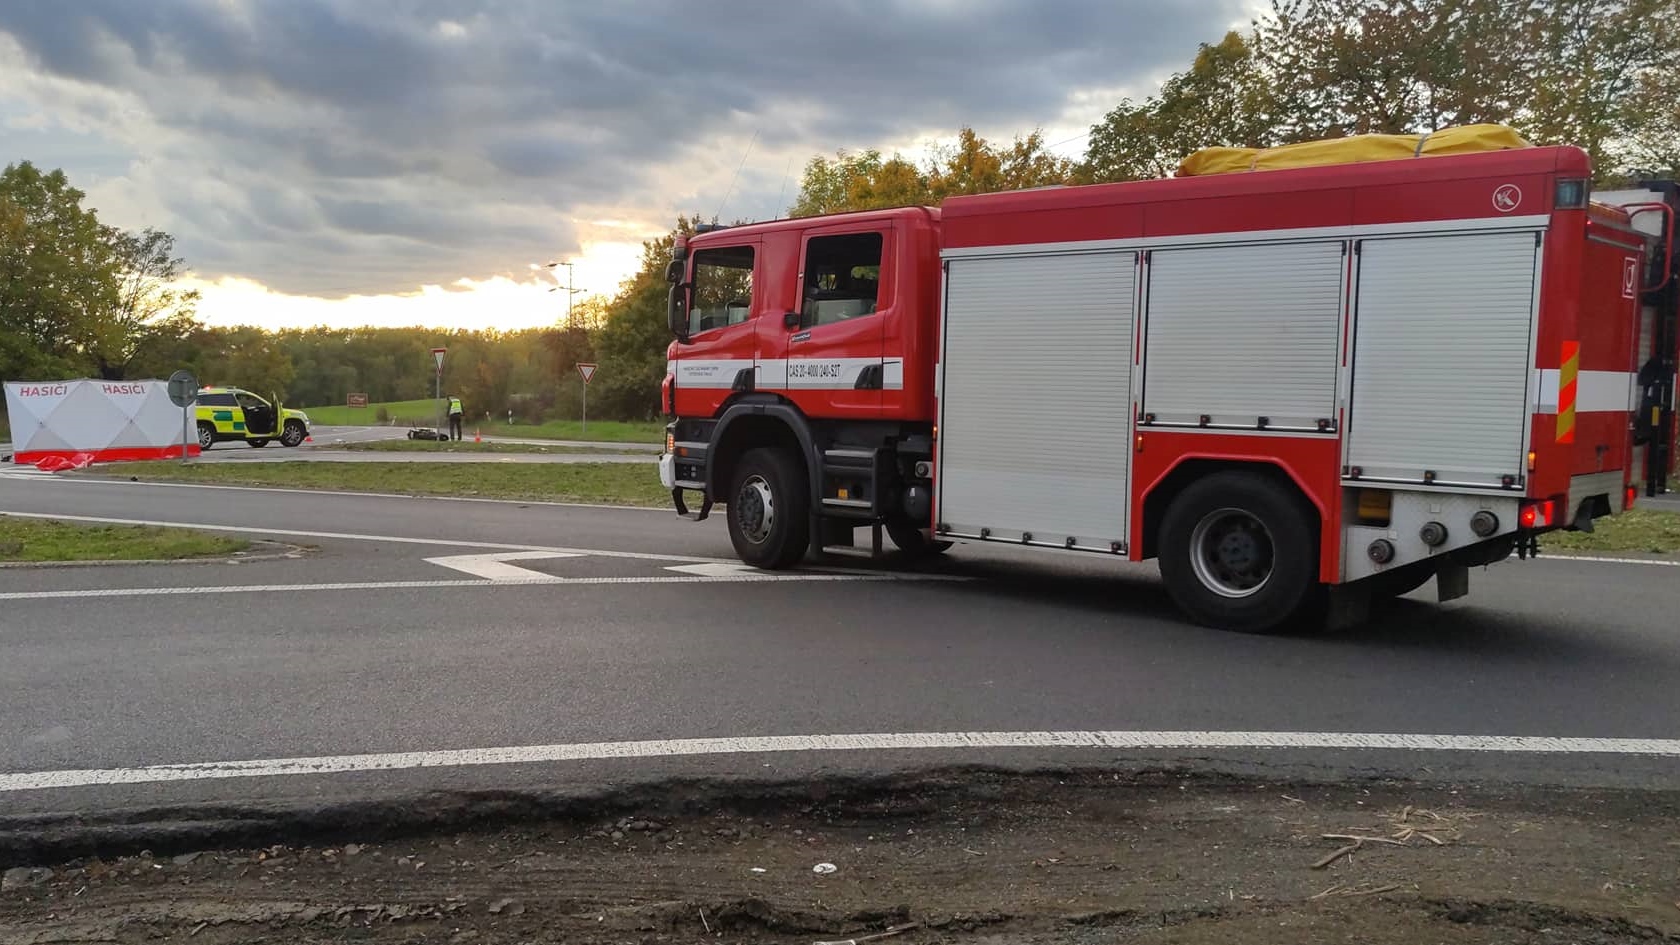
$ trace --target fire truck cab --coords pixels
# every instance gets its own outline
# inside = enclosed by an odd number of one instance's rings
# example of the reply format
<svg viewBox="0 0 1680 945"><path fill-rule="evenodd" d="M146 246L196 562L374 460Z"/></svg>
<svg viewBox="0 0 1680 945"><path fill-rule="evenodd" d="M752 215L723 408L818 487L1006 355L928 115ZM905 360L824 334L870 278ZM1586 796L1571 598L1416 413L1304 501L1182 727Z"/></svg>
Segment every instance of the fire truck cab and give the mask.
<svg viewBox="0 0 1680 945"><path fill-rule="evenodd" d="M701 518L723 503L737 554L757 567L784 568L863 525L880 525L908 556L935 553L960 540L1158 560L1169 593L1190 617L1208 625L1257 632L1360 619L1370 606L1436 579L1442 601L1467 593L1469 568L1537 551L1536 536L1553 528L1582 528L1630 506L1645 477L1634 457L1642 299L1654 285L1648 260L1673 248L1634 224L1642 208L1592 201L1588 157L1575 147L1541 148L958 197L939 207L875 211L715 229L678 244L669 274L672 333L663 398L672 422L660 471L680 513L696 493Z"/></svg>

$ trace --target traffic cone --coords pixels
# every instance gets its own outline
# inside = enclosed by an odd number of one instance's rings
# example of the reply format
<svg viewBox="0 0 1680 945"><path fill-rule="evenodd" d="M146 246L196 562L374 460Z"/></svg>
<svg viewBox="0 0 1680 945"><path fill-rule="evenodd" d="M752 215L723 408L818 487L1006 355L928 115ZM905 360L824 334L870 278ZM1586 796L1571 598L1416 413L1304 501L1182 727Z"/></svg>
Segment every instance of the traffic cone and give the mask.
<svg viewBox="0 0 1680 945"><path fill-rule="evenodd" d="M474 443L482 443L479 429L475 427L475 434Z"/></svg>

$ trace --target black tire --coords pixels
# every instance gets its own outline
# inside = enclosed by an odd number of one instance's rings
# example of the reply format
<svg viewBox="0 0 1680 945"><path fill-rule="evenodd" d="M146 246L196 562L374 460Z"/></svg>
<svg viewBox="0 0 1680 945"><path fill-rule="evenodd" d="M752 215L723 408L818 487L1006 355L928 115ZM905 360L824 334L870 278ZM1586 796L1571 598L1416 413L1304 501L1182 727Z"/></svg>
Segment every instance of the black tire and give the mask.
<svg viewBox="0 0 1680 945"><path fill-rule="evenodd" d="M202 450L207 450L211 448L216 441L215 427L211 424L206 422L198 422L197 429L198 442Z"/></svg>
<svg viewBox="0 0 1680 945"><path fill-rule="evenodd" d="M885 525L887 533L897 548L906 556L915 559L939 555L950 549L954 543L949 541L933 540L926 535L923 530L910 523L900 520L888 519Z"/></svg>
<svg viewBox="0 0 1680 945"><path fill-rule="evenodd" d="M248 446L252 448L261 448L266 446L270 441L267 439L250 439L245 441Z"/></svg>
<svg viewBox="0 0 1680 945"><path fill-rule="evenodd" d="M742 561L756 567L773 570L785 569L799 562L807 552L810 538L810 491L803 468L790 452L774 448L762 448L748 451L737 464L727 497L728 527L733 546Z"/></svg>
<svg viewBox="0 0 1680 945"><path fill-rule="evenodd" d="M1170 595L1183 611L1199 624L1238 632L1269 633L1316 629L1324 587L1319 583L1319 539L1316 517L1297 492L1262 474L1227 471L1190 484L1168 507L1159 532L1160 569Z"/></svg>
<svg viewBox="0 0 1680 945"><path fill-rule="evenodd" d="M280 441L283 446L289 447L297 447L303 443L307 435L304 425L297 421L289 421L284 426Z"/></svg>
<svg viewBox="0 0 1680 945"><path fill-rule="evenodd" d="M1369 587L1373 599L1379 600L1396 598L1410 593L1422 587L1435 575L1435 561L1420 561L1383 573L1370 577L1366 583Z"/></svg>

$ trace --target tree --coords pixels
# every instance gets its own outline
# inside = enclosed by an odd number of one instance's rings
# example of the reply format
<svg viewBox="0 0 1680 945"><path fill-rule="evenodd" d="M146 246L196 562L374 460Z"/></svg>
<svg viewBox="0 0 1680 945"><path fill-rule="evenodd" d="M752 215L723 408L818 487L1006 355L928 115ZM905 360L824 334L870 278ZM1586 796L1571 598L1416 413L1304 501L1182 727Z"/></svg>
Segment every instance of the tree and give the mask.
<svg viewBox="0 0 1680 945"><path fill-rule="evenodd" d="M996 147L968 126L959 130L956 144L935 150L930 159L927 175L927 190L934 203L954 195L987 193L1069 183L1074 177L1074 163L1045 150L1042 131L1036 130L1024 137L1017 137L1007 150Z"/></svg>
<svg viewBox="0 0 1680 945"><path fill-rule="evenodd" d="M86 369L86 348L97 314L115 304L117 292L109 230L99 222L94 211L82 207L83 193L71 186L62 171L44 173L27 161L0 170L0 374L10 378L71 376Z"/></svg>
<svg viewBox="0 0 1680 945"><path fill-rule="evenodd" d="M868 187L882 167L881 152L874 150L852 152L841 150L830 160L817 155L808 162L803 172L800 191L788 214L793 217L805 217L853 209L852 203L858 189Z"/></svg>
<svg viewBox="0 0 1680 945"><path fill-rule="evenodd" d="M102 224L93 210L82 207L83 193L71 186L62 171L44 173L26 161L0 171L0 373L8 377L58 377L89 373L113 380L128 378L137 364L144 362L149 373L162 374L174 369L161 354L166 350L178 352L178 342L196 329L192 313L198 294L179 290L177 282L185 273L185 261L175 255L173 236L152 228L133 234Z"/></svg>
<svg viewBox="0 0 1680 945"><path fill-rule="evenodd" d="M1630 131L1625 142L1625 155L1629 177L1662 178L1680 177L1680 97L1673 92L1680 87L1680 66L1650 71L1642 76L1629 104L1631 112L1641 117L1638 126Z"/></svg>
<svg viewBox="0 0 1680 945"><path fill-rule="evenodd" d="M665 356L671 337L666 317L668 284L663 277L676 236L692 235L697 219L682 217L669 235L644 242L641 266L637 273L625 282L609 304L606 323L596 337L595 346L601 369L591 387L592 401L600 406L603 415L626 419L646 419L660 414L659 393L666 369Z"/></svg>
<svg viewBox="0 0 1680 945"><path fill-rule="evenodd" d="M1530 18L1524 40L1536 51L1532 101L1520 121L1537 140L1576 144L1589 152L1600 177L1613 177L1627 162L1661 155L1667 149L1652 137L1671 127L1674 87L1661 88L1680 74L1680 0L1553 0Z"/></svg>
<svg viewBox="0 0 1680 945"><path fill-rule="evenodd" d="M814 157L806 166L799 194L788 215L796 217L847 211L936 204L947 196L991 192L1074 182L1075 163L1048 151L1039 130L1015 139L1008 148L998 148L967 126L959 130L955 144L929 149L921 165L898 154L884 160L879 151L838 152L834 158Z"/></svg>
<svg viewBox="0 0 1680 945"><path fill-rule="evenodd" d="M212 329L201 332L198 339L204 350L200 371L200 381L208 385L241 387L265 397L273 395L285 397L294 375L294 366L279 337L254 326L239 326L229 329Z"/></svg>
<svg viewBox="0 0 1680 945"><path fill-rule="evenodd" d="M118 284L110 309L94 314L89 352L102 379L124 380L131 363L146 345L181 336L194 325L194 313L199 294L195 291L181 291L176 284L185 273L185 260L174 255L174 237L150 227L137 234L112 230L108 235Z"/></svg>
<svg viewBox="0 0 1680 945"><path fill-rule="evenodd" d="M1262 81L1254 54L1254 37L1230 31L1218 44L1200 46L1190 69L1167 78L1158 94L1140 103L1125 99L1092 128L1085 158L1077 173L1080 179L1091 183L1168 177L1185 155L1207 146L1258 147L1275 143L1275 103L1270 88Z"/></svg>

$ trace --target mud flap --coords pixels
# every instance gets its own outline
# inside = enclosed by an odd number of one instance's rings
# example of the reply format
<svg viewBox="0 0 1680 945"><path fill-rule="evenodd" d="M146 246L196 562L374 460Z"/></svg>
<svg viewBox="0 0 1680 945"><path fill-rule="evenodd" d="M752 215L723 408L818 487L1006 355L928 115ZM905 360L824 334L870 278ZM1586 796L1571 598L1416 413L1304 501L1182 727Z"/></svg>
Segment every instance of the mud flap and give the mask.
<svg viewBox="0 0 1680 945"><path fill-rule="evenodd" d="M1436 575L1438 601L1443 603L1467 596L1469 592L1469 570L1467 566L1444 563L1439 566Z"/></svg>
<svg viewBox="0 0 1680 945"><path fill-rule="evenodd" d="M672 493L673 504L679 516L689 518L694 521L703 521L709 516L713 503L709 495L703 495L701 508L697 514L691 514L683 496L684 489L679 488L673 488Z"/></svg>

